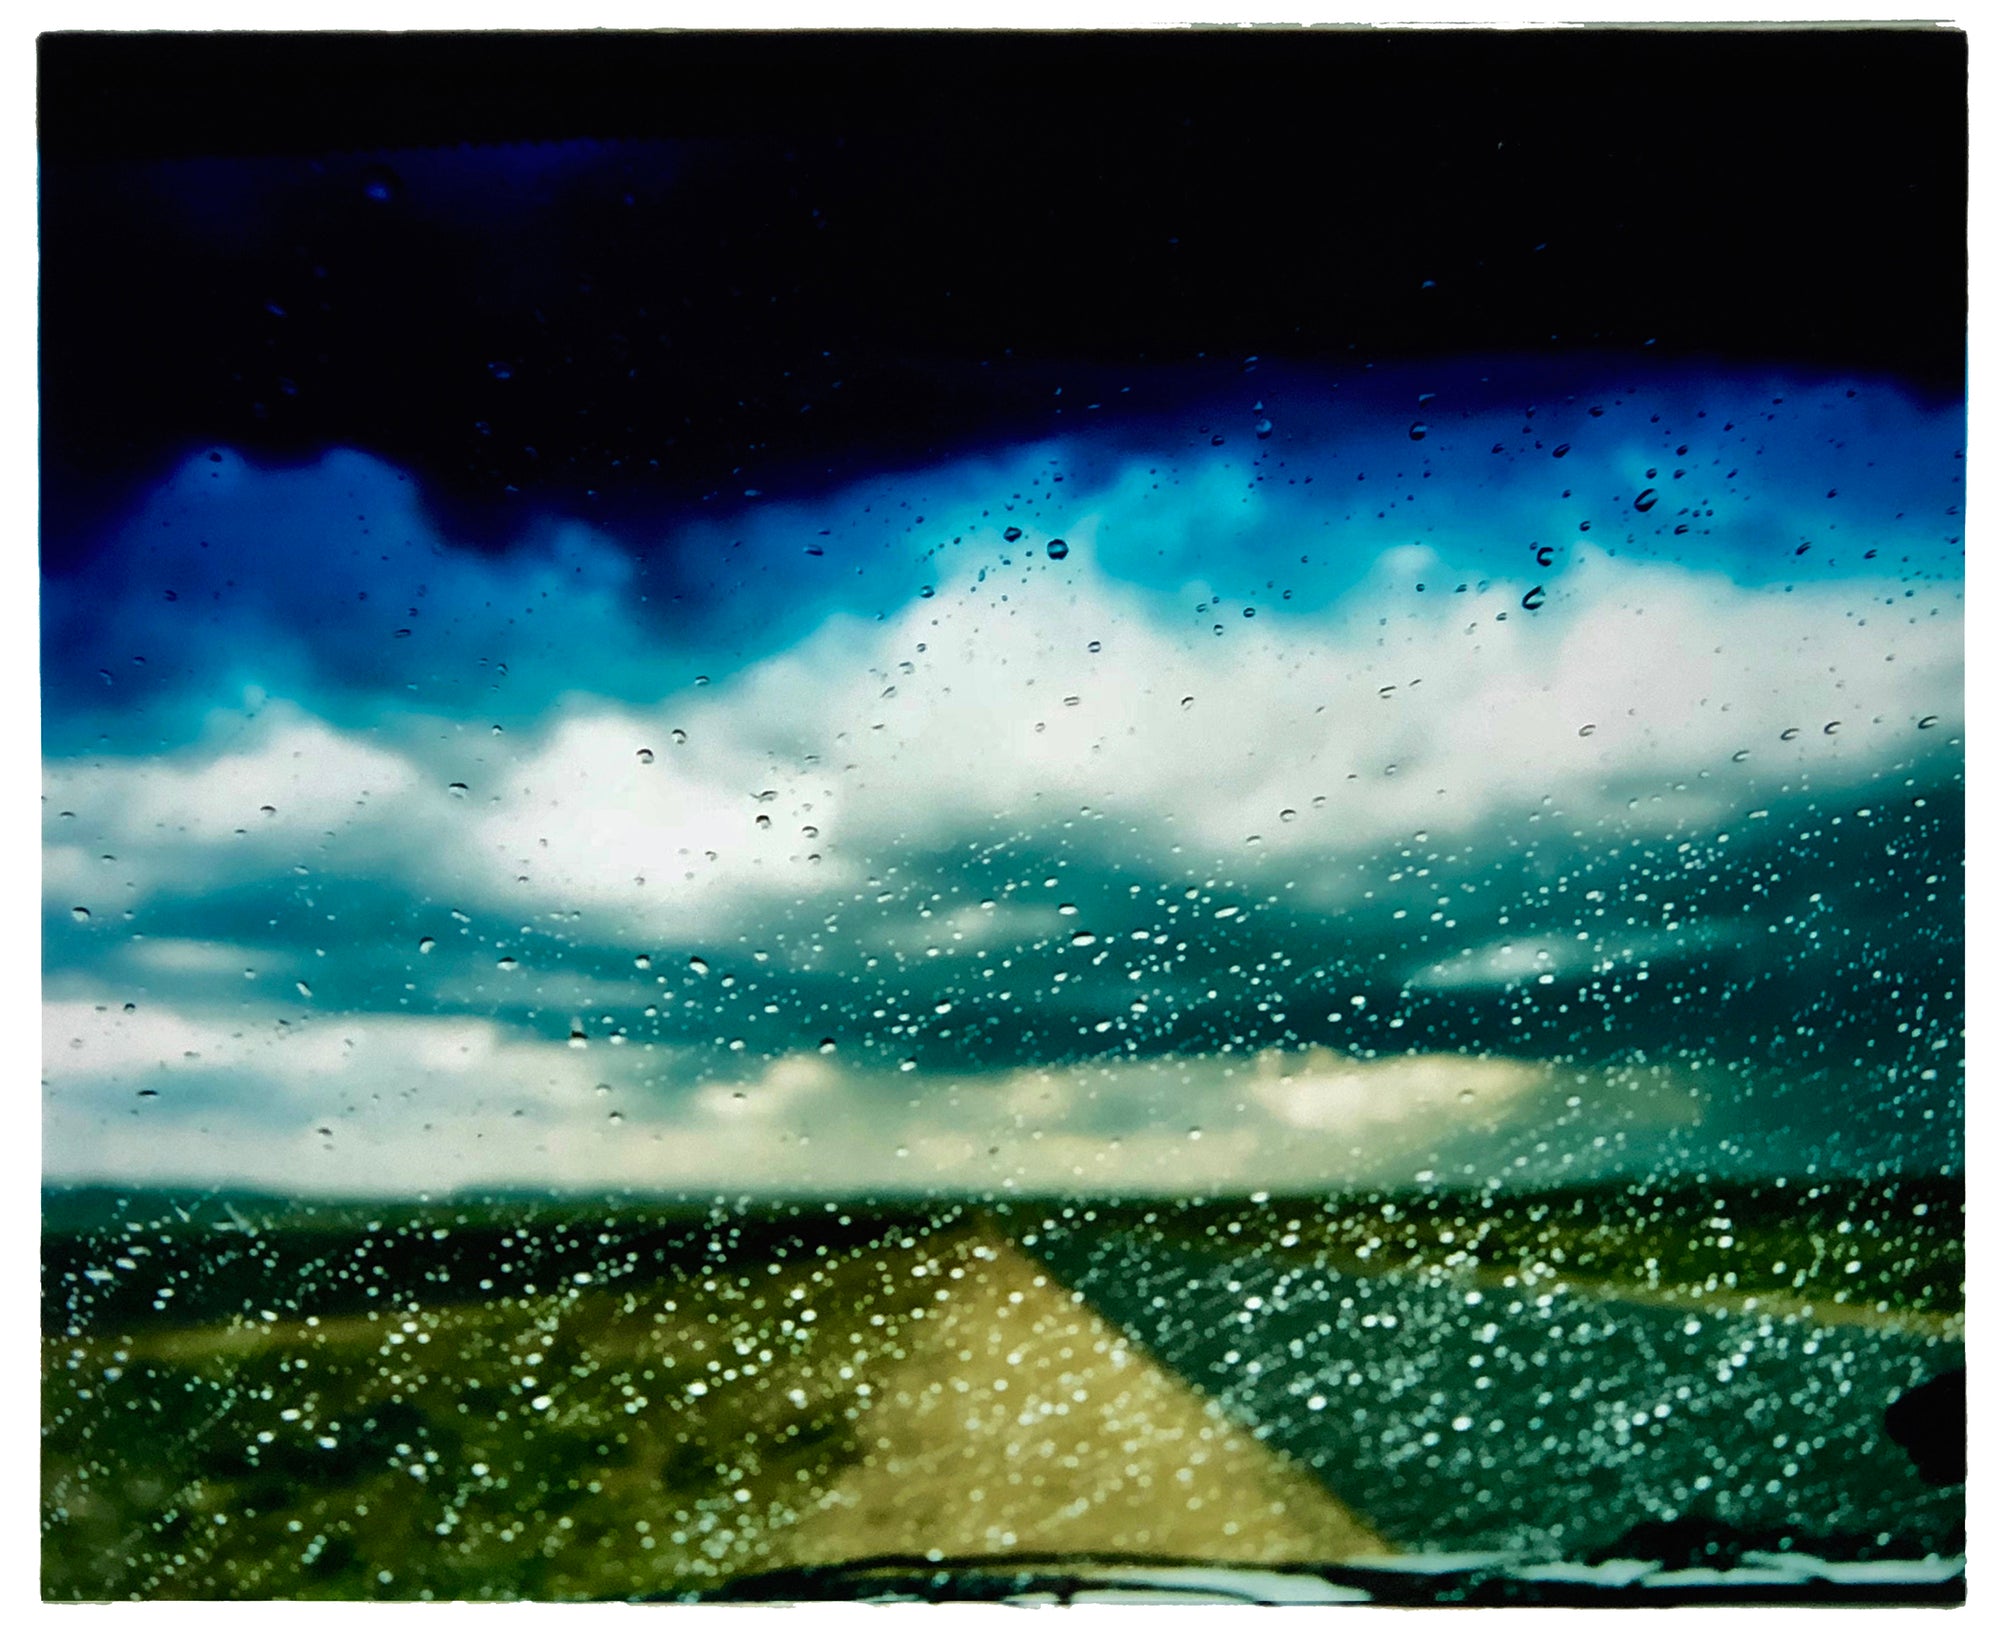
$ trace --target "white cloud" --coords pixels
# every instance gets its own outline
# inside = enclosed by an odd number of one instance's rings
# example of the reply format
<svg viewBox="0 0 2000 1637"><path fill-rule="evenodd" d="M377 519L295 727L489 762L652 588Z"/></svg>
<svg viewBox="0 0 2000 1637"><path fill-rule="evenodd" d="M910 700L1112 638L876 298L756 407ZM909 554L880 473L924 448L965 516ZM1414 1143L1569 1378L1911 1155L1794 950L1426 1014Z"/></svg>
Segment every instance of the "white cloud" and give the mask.
<svg viewBox="0 0 2000 1637"><path fill-rule="evenodd" d="M1556 863L1612 836L1710 833L1770 804L1853 791L1906 770L1962 729L1962 626L1905 606L1891 580L1750 588L1678 565L1571 550L1537 615L1520 609L1525 579L1462 592L1437 551L1399 546L1333 609L1307 613L1276 600L1219 623L1204 586L1164 599L1111 581L1094 566L1093 539L1114 527L1132 471L1078 506L1063 567L1025 553L1007 570L940 572L936 593L880 621L836 614L785 652L644 706L569 695L528 730L396 715L373 734L341 729L281 701L170 756L71 757L46 764L44 902L57 917L88 904L95 956L132 925L126 958L215 994L208 1008L124 1010L66 988L44 1015L50 1174L234 1180L351 1190L530 1182L665 1187L1303 1186L1399 1169L1456 1135L1543 1118L1553 1083L1545 1065L1433 1055L1362 1062L1323 1054L903 1075L805 1053L704 1083L670 1048L574 1051L486 1018L314 1013L288 1029L243 1007L239 973L284 959L222 935L154 931L145 913L168 898L264 892L275 927L243 935L307 947L350 906L319 897L325 878L352 876L395 903L458 907L429 966L410 966L417 1004L491 1008L516 999L453 941L479 938L482 963L537 931L658 956L662 970L603 979L553 961L512 975L524 1005L628 1013L680 986L687 954L759 937L781 916L832 918L887 894L898 902L779 960L838 974L924 948L1005 955L1070 925L1042 903L937 906L902 898L920 850L1083 835L1149 885L1212 869L1234 880L1201 914L1269 898L1347 910L1373 890L1350 866L1419 834L1465 849L1534 821ZM1585 940L1494 940L1483 930L1405 974L1413 986L1448 988L1641 964L1733 930L1638 927Z"/></svg>
<svg viewBox="0 0 2000 1637"><path fill-rule="evenodd" d="M1255 1059L1169 1058L955 1076L853 1068L813 1051L748 1065L741 1078L699 1081L690 1063L569 1048L477 1017L327 1016L304 1028L246 1029L230 1018L71 999L45 1007L44 1175L57 1182L100 1179L357 1195L520 1185L703 1192L965 1189L1018 1191L1300 1188L1405 1180L1470 1135L1529 1131L1551 1114L1557 1076L1545 1063L1430 1053L1360 1062L1323 1050L1263 1054ZM1686 1094L1623 1091L1607 1077L1594 1086L1601 1123L1629 1132L1689 1115Z"/></svg>
<svg viewBox="0 0 2000 1637"><path fill-rule="evenodd" d="M1256 1099L1285 1123L1302 1130L1374 1139L1387 1129L1433 1133L1455 1124L1493 1124L1523 1096L1550 1083L1548 1068L1542 1064L1447 1053L1360 1061L1317 1046L1299 1054L1267 1052L1257 1058L1251 1088Z"/></svg>

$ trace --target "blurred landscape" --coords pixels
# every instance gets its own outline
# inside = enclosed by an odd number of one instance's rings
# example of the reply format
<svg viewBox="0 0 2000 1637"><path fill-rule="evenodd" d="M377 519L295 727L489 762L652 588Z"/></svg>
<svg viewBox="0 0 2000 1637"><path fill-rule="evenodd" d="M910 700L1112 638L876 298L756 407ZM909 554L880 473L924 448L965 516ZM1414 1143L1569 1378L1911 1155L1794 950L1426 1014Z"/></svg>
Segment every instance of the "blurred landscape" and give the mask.
<svg viewBox="0 0 2000 1637"><path fill-rule="evenodd" d="M1963 1550L1963 1489L1930 1490L1881 1428L1888 1402L1962 1359L1963 1198L1955 1180L1493 1196L1430 1191L1326 1199L830 1204L486 1199L398 1205L98 1189L45 1193L44 1596L53 1597L601 1598L709 1592L748 1572L904 1554L954 1560L1041 1551L1273 1564L1366 1561L1388 1553L1493 1550L1586 1561L1649 1527L1692 1518L1781 1549L1893 1560Z"/></svg>

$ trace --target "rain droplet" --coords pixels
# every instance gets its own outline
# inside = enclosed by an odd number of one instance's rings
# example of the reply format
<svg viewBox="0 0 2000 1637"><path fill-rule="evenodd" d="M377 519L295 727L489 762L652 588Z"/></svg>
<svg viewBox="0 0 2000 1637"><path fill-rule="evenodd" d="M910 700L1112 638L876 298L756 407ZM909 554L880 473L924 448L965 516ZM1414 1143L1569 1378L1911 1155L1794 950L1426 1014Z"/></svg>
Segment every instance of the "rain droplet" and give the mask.
<svg viewBox="0 0 2000 1637"><path fill-rule="evenodd" d="M1180 702L1181 708L1185 710L1191 708L1194 702L1194 696L1184 696Z"/></svg>
<svg viewBox="0 0 2000 1637"><path fill-rule="evenodd" d="M1066 903L1058 905L1058 913L1067 916L1078 914L1077 906L1073 903Z"/></svg>
<svg viewBox="0 0 2000 1637"><path fill-rule="evenodd" d="M1254 423L1255 436L1260 439L1266 439L1272 434L1272 422L1267 418L1261 418Z"/></svg>
<svg viewBox="0 0 2000 1637"><path fill-rule="evenodd" d="M634 967L639 970L649 970L652 964L652 960L649 954L640 954L634 957Z"/></svg>
<svg viewBox="0 0 2000 1637"><path fill-rule="evenodd" d="M1935 715L1928 715L1918 720L1917 728L1921 730L1927 730L1935 726L1939 722L1939 717Z"/></svg>
<svg viewBox="0 0 2000 1637"><path fill-rule="evenodd" d="M1824 725L1822 731L1824 735L1831 736L1835 734L1837 729L1842 725L1841 721L1837 719L1828 722Z"/></svg>
<svg viewBox="0 0 2000 1637"><path fill-rule="evenodd" d="M759 829L770 829L772 822L770 815L760 813L755 816L754 822Z"/></svg>
<svg viewBox="0 0 2000 1637"><path fill-rule="evenodd" d="M1068 554L1069 548L1066 542L1060 539L1053 539L1048 542L1047 549L1047 556L1053 560L1063 560Z"/></svg>
<svg viewBox="0 0 2000 1637"><path fill-rule="evenodd" d="M704 675L697 675L693 680L693 686L702 687L709 685L710 680L708 676Z"/></svg>
<svg viewBox="0 0 2000 1637"><path fill-rule="evenodd" d="M91 912L86 906L72 906L71 912L73 920L81 923L88 922L91 918Z"/></svg>
<svg viewBox="0 0 2000 1637"><path fill-rule="evenodd" d="M640 748L637 752L637 758L643 764L652 764L655 760L655 753L649 748Z"/></svg>
<svg viewBox="0 0 2000 1637"><path fill-rule="evenodd" d="M295 981L295 987L300 995L305 998L311 998L312 994L312 990L308 984L302 980Z"/></svg>
<svg viewBox="0 0 2000 1637"><path fill-rule="evenodd" d="M1749 759L1750 753L1747 749L1740 749L1732 755L1731 762L1740 763L1744 762Z"/></svg>
<svg viewBox="0 0 2000 1637"><path fill-rule="evenodd" d="M671 730L671 739L674 744L680 745L687 743L687 735L684 730L676 729Z"/></svg>
<svg viewBox="0 0 2000 1637"><path fill-rule="evenodd" d="M1796 739L1800 730L1794 726L1781 732L1780 737L1782 741L1790 741Z"/></svg>
<svg viewBox="0 0 2000 1637"><path fill-rule="evenodd" d="M1567 443L1563 443L1556 446L1552 452L1552 458L1564 458L1570 451L1570 447Z"/></svg>
<svg viewBox="0 0 2000 1637"><path fill-rule="evenodd" d="M1418 442L1423 441L1428 434L1429 426L1420 420L1411 424L1408 430L1409 441Z"/></svg>
<svg viewBox="0 0 2000 1637"><path fill-rule="evenodd" d="M1018 541L1023 535L1019 527L1010 525L1003 531L1003 540L1009 543Z"/></svg>
<svg viewBox="0 0 2000 1637"><path fill-rule="evenodd" d="M419 952L423 954L430 954L436 946L436 938L426 935L419 939L417 947Z"/></svg>
<svg viewBox="0 0 2000 1637"><path fill-rule="evenodd" d="M157 1089L153 1088L139 1088L136 1095L143 1098L156 1098L159 1094Z"/></svg>
<svg viewBox="0 0 2000 1637"><path fill-rule="evenodd" d="M1521 608L1530 611L1535 611L1542 607L1546 599L1546 592L1544 587L1537 585L1529 590L1521 599Z"/></svg>
<svg viewBox="0 0 2000 1637"><path fill-rule="evenodd" d="M448 787L448 793L457 798L464 798L468 793L468 785L462 782L453 782Z"/></svg>
<svg viewBox="0 0 2000 1637"><path fill-rule="evenodd" d="M837 1042L831 1037L825 1037L819 1043L818 1049L823 1054L833 1054L837 1049Z"/></svg>
<svg viewBox="0 0 2000 1637"><path fill-rule="evenodd" d="M1281 823L1292 823L1297 817L1296 810L1289 808L1281 810L1279 817Z"/></svg>
<svg viewBox="0 0 2000 1637"><path fill-rule="evenodd" d="M1590 737L1595 731L1597 726L1593 723L1586 723L1580 727L1578 731L1579 737Z"/></svg>
<svg viewBox="0 0 2000 1637"><path fill-rule="evenodd" d="M1639 493L1633 500L1634 509L1640 512L1645 512L1651 510L1658 500L1657 490L1648 488Z"/></svg>
<svg viewBox="0 0 2000 1637"><path fill-rule="evenodd" d="M1554 553L1554 548L1550 546L1541 546L1536 549L1536 561L1538 566L1547 567L1552 565Z"/></svg>
<svg viewBox="0 0 2000 1637"><path fill-rule="evenodd" d="M709 963L698 955L690 957L688 963L689 968L696 976L707 976L710 971Z"/></svg>
<svg viewBox="0 0 2000 1637"><path fill-rule="evenodd" d="M1085 932L1077 932L1071 936L1070 941L1071 946L1080 948L1092 946L1098 941L1095 933Z"/></svg>
<svg viewBox="0 0 2000 1637"><path fill-rule="evenodd" d="M515 971L519 965L518 960L511 956L503 956L495 963L499 971Z"/></svg>

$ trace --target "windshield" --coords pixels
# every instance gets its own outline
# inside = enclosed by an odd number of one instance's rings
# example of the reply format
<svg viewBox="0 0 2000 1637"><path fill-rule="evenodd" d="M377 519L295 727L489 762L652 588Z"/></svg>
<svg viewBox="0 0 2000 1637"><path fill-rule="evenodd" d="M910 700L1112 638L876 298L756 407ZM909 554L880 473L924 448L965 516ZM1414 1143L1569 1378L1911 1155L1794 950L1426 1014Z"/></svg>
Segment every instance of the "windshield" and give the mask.
<svg viewBox="0 0 2000 1637"><path fill-rule="evenodd" d="M43 1589L49 1599L1077 1598L1954 1601L1964 1584L1964 41L1946 31L1049 36L53 37L42 42ZM1715 117L1666 116L1695 77Z"/></svg>

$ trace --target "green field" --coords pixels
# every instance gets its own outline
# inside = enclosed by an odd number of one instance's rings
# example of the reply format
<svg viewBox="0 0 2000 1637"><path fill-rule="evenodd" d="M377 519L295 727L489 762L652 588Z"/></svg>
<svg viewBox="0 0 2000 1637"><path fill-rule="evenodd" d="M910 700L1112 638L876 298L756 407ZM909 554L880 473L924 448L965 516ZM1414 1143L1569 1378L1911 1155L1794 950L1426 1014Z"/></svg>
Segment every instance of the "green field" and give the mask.
<svg viewBox="0 0 2000 1637"><path fill-rule="evenodd" d="M560 1201L321 1206L92 1193L50 1195L44 1244L43 1585L45 1597L597 1598L698 1591L750 1570L928 1548L952 1555L1079 1547L1265 1562L1390 1550L1328 1472L1312 1475L1261 1443L1095 1314L1032 1259L1038 1236L1116 1233L1180 1252L1491 1285L1566 1279L1673 1302L1823 1303L1839 1322L1953 1323L1962 1303L1962 1197L1953 1187L1900 1185L1489 1199L1430 1194L1356 1199L1045 1205L734 1206Z"/></svg>

